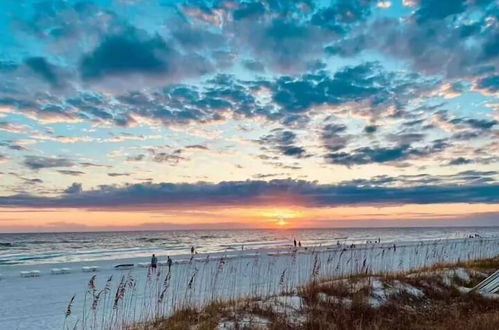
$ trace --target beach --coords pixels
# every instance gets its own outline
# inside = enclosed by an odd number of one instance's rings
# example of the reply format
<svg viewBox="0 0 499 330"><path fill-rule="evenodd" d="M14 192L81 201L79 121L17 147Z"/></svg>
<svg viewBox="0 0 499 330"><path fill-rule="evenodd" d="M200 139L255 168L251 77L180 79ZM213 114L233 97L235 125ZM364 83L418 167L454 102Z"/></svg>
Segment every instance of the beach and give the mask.
<svg viewBox="0 0 499 330"><path fill-rule="evenodd" d="M235 299L239 297L272 295L284 290L306 284L311 280L365 273L399 272L444 263L489 258L499 255L499 237L475 238L382 243L317 246L298 249L288 248L247 249L238 251L178 255L174 257L167 291L158 311L157 295L150 293L162 286L169 269L164 263L166 258L160 258L160 266L157 273L150 274L147 268L139 268L137 264L148 262L149 258L127 258L115 260L99 260L95 261L13 266L3 267L0 288L2 299L0 306L0 329L48 329L61 328L65 322L69 325L81 322L82 312L86 303L85 294L89 290L88 283L93 274L81 271L83 266L97 266L101 269L95 273L95 291L103 287L112 275L110 292L114 293L123 278L133 278L134 288L127 304L134 304L134 314L124 313L117 322L139 321L155 317L158 313L167 315L177 309L188 305L201 306L215 299ZM20 271L40 270L40 277L20 278ZM51 275L51 268L67 267L71 269L71 274ZM134 264L134 268L127 270L113 269L116 264ZM71 315L65 320L67 305L74 295ZM112 307L103 305L97 313L112 313ZM157 306L154 310L141 310L145 306Z"/></svg>

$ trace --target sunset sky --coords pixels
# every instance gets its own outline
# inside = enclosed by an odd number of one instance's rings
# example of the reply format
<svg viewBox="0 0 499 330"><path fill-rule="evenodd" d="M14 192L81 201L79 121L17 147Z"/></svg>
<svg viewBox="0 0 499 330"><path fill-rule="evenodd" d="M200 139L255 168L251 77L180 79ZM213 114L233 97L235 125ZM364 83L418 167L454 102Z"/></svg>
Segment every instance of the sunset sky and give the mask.
<svg viewBox="0 0 499 330"><path fill-rule="evenodd" d="M269 0L249 1L158 0L24 1L0 1L0 232L212 228L258 228L486 225L499 225L499 7L494 0L400 0L386 1L352 0L314 1Z"/></svg>

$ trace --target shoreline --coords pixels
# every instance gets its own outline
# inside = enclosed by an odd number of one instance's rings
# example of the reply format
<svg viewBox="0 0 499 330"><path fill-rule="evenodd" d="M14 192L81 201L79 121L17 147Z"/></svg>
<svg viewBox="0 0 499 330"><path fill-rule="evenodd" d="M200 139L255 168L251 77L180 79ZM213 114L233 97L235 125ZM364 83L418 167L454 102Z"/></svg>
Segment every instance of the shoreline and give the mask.
<svg viewBox="0 0 499 330"><path fill-rule="evenodd" d="M209 253L205 252L195 254L185 253L174 255L169 254L175 264L180 264L188 262L193 257L195 262L204 262L208 256L212 260L216 260L222 257L229 259L241 257L246 258L266 254L270 256L289 255L297 251L297 253L305 253L331 251L346 249L351 249L352 244L339 244L317 245L305 246L300 248L291 246L286 247L246 248L243 250L232 250L220 251ZM85 266L98 266L101 271L106 270L114 270L114 266L120 264L135 264L134 269L139 269L138 264L150 261L150 256L146 257L133 257L113 258L89 261L47 262L32 264L0 264L0 273L4 279L22 271L37 270L41 272L41 276L46 275L50 275L51 268L59 268L66 267L71 268L71 273L64 275L69 275L82 272L81 268ZM417 241L405 241L381 243L368 243L354 244L354 249L360 250L368 248L388 248L394 245L400 247L416 246L423 244L439 244L455 242L462 242L472 240L481 240L486 241L495 240L499 240L499 237L481 237L477 238L460 238L438 239L424 239ZM150 252L155 253L159 260L159 265L163 267L166 260L167 253L160 250Z"/></svg>
<svg viewBox="0 0 499 330"><path fill-rule="evenodd" d="M246 250L261 249L290 248L294 239L299 240L306 246L324 245L334 245L339 241L343 244L363 244L368 240L380 238L383 243L392 242L397 244L408 241L431 240L465 238L472 234L478 234L484 237L499 237L499 227L487 229L482 229L477 227L462 229L455 227L441 229L428 229L424 230L412 228L378 229L363 228L359 229L337 229L298 231L279 230L267 231L250 230L243 235L238 231L216 231L206 234L199 232L179 232L171 234L162 232L103 233L87 234L83 233L73 234L52 234L0 236L0 267L22 265L55 264L71 262L92 262L123 259L148 258L154 253L164 255L182 255L189 254L189 249L193 246L201 253L208 253L221 252L226 253L240 251L242 245Z"/></svg>

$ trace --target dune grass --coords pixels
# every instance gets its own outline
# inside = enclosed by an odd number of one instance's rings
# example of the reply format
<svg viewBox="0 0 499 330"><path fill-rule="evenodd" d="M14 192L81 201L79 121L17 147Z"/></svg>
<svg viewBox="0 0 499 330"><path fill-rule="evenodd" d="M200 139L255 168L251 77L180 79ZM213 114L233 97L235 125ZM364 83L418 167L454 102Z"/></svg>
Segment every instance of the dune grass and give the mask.
<svg viewBox="0 0 499 330"><path fill-rule="evenodd" d="M294 291L276 297L243 299L235 301L215 302L202 309L187 308L175 312L172 316L145 323L133 325L130 329L139 330L166 329L170 330L197 329L299 329L310 330L333 329L433 329L441 330L474 329L499 329L499 299L493 299L472 293L464 293L457 288L461 286L471 287L495 270L499 268L499 257L490 259L449 265L443 264L422 269L414 272L384 275L351 276L325 281L315 281ZM385 296L382 304L373 306L372 301L377 289L373 289L375 281L381 284ZM281 303L288 298L300 301L300 305ZM457 271L468 274L469 278L464 279L452 273ZM392 290L398 285L411 290Z"/></svg>
<svg viewBox="0 0 499 330"><path fill-rule="evenodd" d="M484 239L471 239L398 244L369 244L361 246L343 246L328 248L294 249L239 257L224 255L213 258L209 256L180 260L171 267L161 267L154 271L149 269L146 276L132 272L106 279L93 276L88 283L85 294L71 299L65 311L64 329L212 329L216 328L239 329L373 329L390 327L397 328L399 322L404 322L440 310L446 315L467 315L460 308L470 302L469 295L463 295L455 286L473 287L490 272L499 267L497 258L472 262L460 261L483 258L493 255L498 242ZM478 311L473 305L463 309L485 315L489 309L479 296ZM453 311L442 309L453 305L447 302L453 299L459 302ZM441 264L445 260L454 264ZM385 296L383 289L391 294ZM473 319L473 314L465 319ZM387 320L394 320L390 325ZM437 302L442 302L439 308Z"/></svg>

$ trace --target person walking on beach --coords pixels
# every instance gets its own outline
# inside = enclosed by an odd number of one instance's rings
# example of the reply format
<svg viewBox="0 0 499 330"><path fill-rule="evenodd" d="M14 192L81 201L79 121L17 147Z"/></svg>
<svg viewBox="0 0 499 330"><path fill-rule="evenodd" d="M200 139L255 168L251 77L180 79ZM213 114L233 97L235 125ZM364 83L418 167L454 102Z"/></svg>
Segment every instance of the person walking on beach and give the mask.
<svg viewBox="0 0 499 330"><path fill-rule="evenodd" d="M297 246L297 242L295 238L294 240L294 246L296 249Z"/></svg>
<svg viewBox="0 0 499 330"><path fill-rule="evenodd" d="M157 261L158 263L157 256L156 258L155 254L153 254L151 260L151 268L154 270L156 270L157 266Z"/></svg>
<svg viewBox="0 0 499 330"><path fill-rule="evenodd" d="M298 245L301 249L302 246L301 241L299 241L298 244Z"/></svg>
<svg viewBox="0 0 499 330"><path fill-rule="evenodd" d="M191 248L191 254L194 254L195 253L195 249L193 245Z"/></svg>
<svg viewBox="0 0 499 330"><path fill-rule="evenodd" d="M168 255L167 257L167 262L168 270L170 273L172 264L172 260Z"/></svg>

